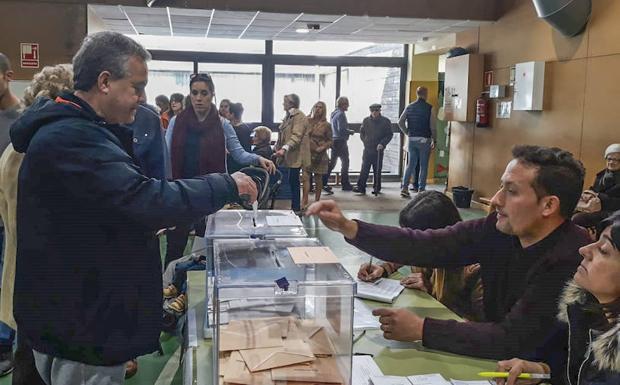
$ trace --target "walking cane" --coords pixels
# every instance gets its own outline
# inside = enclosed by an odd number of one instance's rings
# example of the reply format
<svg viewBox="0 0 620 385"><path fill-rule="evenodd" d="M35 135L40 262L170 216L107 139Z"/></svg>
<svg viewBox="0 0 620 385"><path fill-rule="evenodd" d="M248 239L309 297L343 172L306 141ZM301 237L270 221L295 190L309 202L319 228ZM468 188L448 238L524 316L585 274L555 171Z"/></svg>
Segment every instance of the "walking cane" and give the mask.
<svg viewBox="0 0 620 385"><path fill-rule="evenodd" d="M381 182L382 160L382 151L384 150L381 150L377 151L377 158L376 167L374 167L374 195L377 196L379 195L379 191L381 187Z"/></svg>

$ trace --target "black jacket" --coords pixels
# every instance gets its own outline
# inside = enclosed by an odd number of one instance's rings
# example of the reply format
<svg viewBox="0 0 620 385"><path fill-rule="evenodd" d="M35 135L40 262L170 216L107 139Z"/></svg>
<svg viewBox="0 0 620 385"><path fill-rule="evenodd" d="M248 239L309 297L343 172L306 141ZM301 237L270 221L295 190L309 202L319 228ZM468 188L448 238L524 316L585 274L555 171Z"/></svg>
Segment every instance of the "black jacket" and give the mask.
<svg viewBox="0 0 620 385"><path fill-rule="evenodd" d="M393 137L390 120L380 115L378 118L366 117L363 121L360 130L360 137L364 145L364 149L367 151L376 151L377 144L381 144L385 147L391 141Z"/></svg>
<svg viewBox="0 0 620 385"><path fill-rule="evenodd" d="M596 301L594 297L571 281L565 289L560 300L558 319L567 325L569 332L568 364L565 373L567 385L615 385L620 384L620 320L616 320L615 324L608 328L601 330L595 326L605 322L602 314L596 311Z"/></svg>
<svg viewBox="0 0 620 385"><path fill-rule="evenodd" d="M601 201L602 211L613 211L620 210L620 183L616 183L612 182L607 184L603 182L603 178L607 170L603 170L596 175L594 185L590 189L598 193L598 196ZM620 171L616 171L616 173L620 173ZM617 177L617 174L614 175Z"/></svg>
<svg viewBox="0 0 620 385"><path fill-rule="evenodd" d="M18 180L17 217L17 256L14 303L14 313L20 332L30 339L35 350L54 356L94 365L115 365L157 349L161 325L162 291L161 262L154 233L157 229L191 223L233 201L238 194L235 183L228 175L214 174L193 179L170 182L147 178L132 159L132 132L125 126L108 124L92 110L87 103L71 94L64 94L61 100L38 99L11 127L11 138L16 151L25 153Z"/></svg>

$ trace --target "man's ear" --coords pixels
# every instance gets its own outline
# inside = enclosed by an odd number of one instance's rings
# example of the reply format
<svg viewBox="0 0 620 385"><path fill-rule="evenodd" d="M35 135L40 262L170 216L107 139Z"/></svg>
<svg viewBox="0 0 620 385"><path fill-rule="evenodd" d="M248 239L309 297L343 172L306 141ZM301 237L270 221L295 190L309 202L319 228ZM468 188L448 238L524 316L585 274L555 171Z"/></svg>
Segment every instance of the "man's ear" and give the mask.
<svg viewBox="0 0 620 385"><path fill-rule="evenodd" d="M110 91L110 84L111 76L110 72L106 71L102 71L99 75L97 79L97 87L99 91L107 95Z"/></svg>
<svg viewBox="0 0 620 385"><path fill-rule="evenodd" d="M14 80L14 72L13 70L9 70L4 73L5 77L9 82Z"/></svg>
<svg viewBox="0 0 620 385"><path fill-rule="evenodd" d="M550 217L556 213L560 213L561 206L560 199L554 195L544 197L541 201L542 206L543 204L543 209L542 213L543 217Z"/></svg>

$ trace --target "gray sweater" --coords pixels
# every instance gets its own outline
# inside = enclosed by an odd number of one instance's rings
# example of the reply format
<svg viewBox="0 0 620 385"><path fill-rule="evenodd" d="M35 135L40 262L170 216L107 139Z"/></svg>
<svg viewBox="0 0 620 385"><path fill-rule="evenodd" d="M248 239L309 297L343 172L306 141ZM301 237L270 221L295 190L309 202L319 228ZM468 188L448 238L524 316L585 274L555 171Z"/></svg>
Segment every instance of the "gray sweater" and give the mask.
<svg viewBox="0 0 620 385"><path fill-rule="evenodd" d="M5 110L0 110L0 155L2 154L10 142L9 130L12 123L16 120L19 115L19 111L21 106L19 104L15 106Z"/></svg>

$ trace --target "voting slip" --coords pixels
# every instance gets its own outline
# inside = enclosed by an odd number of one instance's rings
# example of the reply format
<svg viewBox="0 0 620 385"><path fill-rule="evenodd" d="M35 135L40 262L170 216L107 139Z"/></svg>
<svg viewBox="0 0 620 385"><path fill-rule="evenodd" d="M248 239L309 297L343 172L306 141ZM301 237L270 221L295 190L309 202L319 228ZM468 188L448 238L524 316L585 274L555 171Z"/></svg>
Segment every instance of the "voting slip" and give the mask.
<svg viewBox="0 0 620 385"><path fill-rule="evenodd" d="M485 380L465 381L451 379L451 384L454 385L493 385L496 383L489 380Z"/></svg>
<svg viewBox="0 0 620 385"><path fill-rule="evenodd" d="M373 316L370 308L359 298L354 298L354 332L365 330L371 330L380 329L380 322L378 321L378 317Z"/></svg>
<svg viewBox="0 0 620 385"><path fill-rule="evenodd" d="M357 281L357 290L356 297L363 298L388 303L393 303L394 299L405 289L400 283L400 281L386 278L381 278L373 282L367 282Z"/></svg>
<svg viewBox="0 0 620 385"><path fill-rule="evenodd" d="M427 374L425 375L414 375L406 377L396 376L371 376L369 383L371 385L451 385L451 383L443 378L440 374Z"/></svg>
<svg viewBox="0 0 620 385"><path fill-rule="evenodd" d="M283 328L279 322L262 322L262 320L254 320L250 321L231 321L228 325L220 327L220 342L219 351L227 351L258 348L276 347L283 345ZM288 324L288 318L285 322Z"/></svg>
<svg viewBox="0 0 620 385"><path fill-rule="evenodd" d="M220 372L220 377L225 384L256 385L273 385L273 382L270 373L267 371L255 373L251 373L248 369L239 351L233 351L227 359L220 358L220 362L222 362Z"/></svg>
<svg viewBox="0 0 620 385"><path fill-rule="evenodd" d="M271 215L266 215L266 222L268 226L278 227L281 226L289 227L292 226L303 226L303 224L298 216L278 215L277 216Z"/></svg>
<svg viewBox="0 0 620 385"><path fill-rule="evenodd" d="M369 381L372 376L383 376L383 372L381 370L377 365L372 357L367 355L361 356L353 356L352 361L352 372L351 385L369 385Z"/></svg>
<svg viewBox="0 0 620 385"><path fill-rule="evenodd" d="M329 247L317 246L312 246L310 247L289 247L287 248L295 264L326 264L339 263L338 259Z"/></svg>

